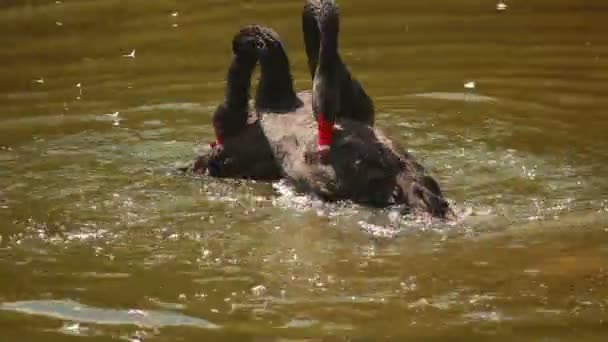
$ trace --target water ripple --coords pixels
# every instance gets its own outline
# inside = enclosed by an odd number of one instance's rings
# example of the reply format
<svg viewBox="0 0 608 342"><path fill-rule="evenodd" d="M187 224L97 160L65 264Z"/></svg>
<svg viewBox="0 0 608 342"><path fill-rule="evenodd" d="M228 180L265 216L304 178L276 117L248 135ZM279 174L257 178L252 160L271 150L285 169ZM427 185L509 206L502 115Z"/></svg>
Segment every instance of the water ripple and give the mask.
<svg viewBox="0 0 608 342"><path fill-rule="evenodd" d="M106 309L89 306L70 300L35 300L33 301L27 301L9 302L0 304L0 310L17 312L32 315L38 315L77 322L104 325L135 325L148 328L156 328L174 326L189 326L207 329L218 329L220 326L203 319L192 317L169 311L155 311Z"/></svg>

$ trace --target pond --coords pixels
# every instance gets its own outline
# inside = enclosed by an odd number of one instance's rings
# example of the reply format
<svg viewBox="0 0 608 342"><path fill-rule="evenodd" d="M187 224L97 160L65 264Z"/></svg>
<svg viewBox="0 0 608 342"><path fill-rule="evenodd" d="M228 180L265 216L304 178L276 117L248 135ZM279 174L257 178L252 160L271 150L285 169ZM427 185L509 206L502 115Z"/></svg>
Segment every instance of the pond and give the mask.
<svg viewBox="0 0 608 342"><path fill-rule="evenodd" d="M191 157L195 141L212 141L211 114L222 98L232 36L244 24L259 23L275 28L286 44L298 90L310 89L300 25L302 1L48 0L5 0L0 7L0 20L3 24L0 81L0 336L7 341L135 340L158 341L249 340L261 341L384 340L605 341L608 336L608 62L608 2L565 0L508 1L501 12L492 0L341 1L341 54L376 102L377 125L413 153L438 180L448 198L462 214L458 222L442 223L397 217L389 210L374 210L345 203L325 204L295 193L288 185L175 176L174 165Z"/></svg>

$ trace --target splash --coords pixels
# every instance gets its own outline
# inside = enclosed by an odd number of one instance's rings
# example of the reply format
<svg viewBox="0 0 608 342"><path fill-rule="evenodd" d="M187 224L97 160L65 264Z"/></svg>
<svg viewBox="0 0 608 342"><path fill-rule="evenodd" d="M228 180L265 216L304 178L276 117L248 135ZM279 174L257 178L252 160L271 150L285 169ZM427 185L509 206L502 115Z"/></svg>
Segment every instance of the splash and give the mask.
<svg viewBox="0 0 608 342"><path fill-rule="evenodd" d="M465 207L461 208L451 204L454 209L454 217L447 221L435 218L426 213L416 213L405 215L403 206L396 206L380 209L373 209L361 206L349 201L326 202L313 195L298 193L294 187L285 180L281 180L272 184L277 195L272 202L274 206L291 210L295 210L301 213L314 213L318 216L336 219L341 219L341 223L345 223L344 219L357 226L363 231L375 237L382 238L393 238L407 233L423 231L435 231L440 232L459 225L472 213L472 208Z"/></svg>

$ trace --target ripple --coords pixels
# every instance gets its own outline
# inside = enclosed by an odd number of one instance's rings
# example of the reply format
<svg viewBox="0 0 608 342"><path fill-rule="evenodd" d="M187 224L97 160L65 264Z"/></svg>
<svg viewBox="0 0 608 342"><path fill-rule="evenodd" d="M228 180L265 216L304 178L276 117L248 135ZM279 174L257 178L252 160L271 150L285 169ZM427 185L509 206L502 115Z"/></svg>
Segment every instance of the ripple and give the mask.
<svg viewBox="0 0 608 342"><path fill-rule="evenodd" d="M465 92L429 92L427 93L422 93L407 95L409 96L416 97L433 99L454 101L473 102L497 102L499 99L492 97L473 93Z"/></svg>
<svg viewBox="0 0 608 342"><path fill-rule="evenodd" d="M473 321L471 322L480 321L484 321L497 322L507 320L511 318L505 316L501 313L496 311L476 311L478 312L473 312L462 315L468 321Z"/></svg>
<svg viewBox="0 0 608 342"><path fill-rule="evenodd" d="M91 272L85 272L78 274L78 275L84 278L103 279L123 279L131 277L131 275L127 273L111 273Z"/></svg>
<svg viewBox="0 0 608 342"><path fill-rule="evenodd" d="M106 309L89 306L70 300L35 300L33 301L21 301L4 303L0 304L0 310L9 311L32 315L37 315L83 323L90 323L104 325L136 325L142 327L153 328L175 326L189 326L207 329L216 329L221 327L206 320L168 311L117 310L115 309Z"/></svg>
<svg viewBox="0 0 608 342"><path fill-rule="evenodd" d="M213 108L214 107L204 106L199 103L182 102L184 103L176 102L178 103L163 103L139 106L126 109L124 111L128 112L153 111L200 111Z"/></svg>

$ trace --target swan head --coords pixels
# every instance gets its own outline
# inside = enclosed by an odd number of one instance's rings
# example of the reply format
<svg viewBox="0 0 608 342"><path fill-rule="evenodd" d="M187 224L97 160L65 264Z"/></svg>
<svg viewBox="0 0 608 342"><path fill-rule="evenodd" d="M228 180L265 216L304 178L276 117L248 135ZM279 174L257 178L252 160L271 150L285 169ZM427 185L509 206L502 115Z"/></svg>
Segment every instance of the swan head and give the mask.
<svg viewBox="0 0 608 342"><path fill-rule="evenodd" d="M233 52L236 54L242 54L262 58L273 53L283 52L284 50L280 37L273 29L264 26L253 24L255 25L248 25L243 27L235 37L233 41Z"/></svg>
<svg viewBox="0 0 608 342"><path fill-rule="evenodd" d="M237 56L246 58L254 60L257 60L259 51L265 47L265 43L262 38L257 32L255 25L250 25L242 28L234 37L232 43L232 49L233 53Z"/></svg>

